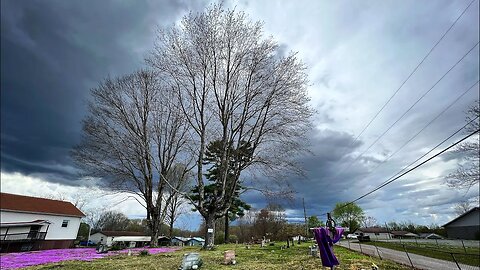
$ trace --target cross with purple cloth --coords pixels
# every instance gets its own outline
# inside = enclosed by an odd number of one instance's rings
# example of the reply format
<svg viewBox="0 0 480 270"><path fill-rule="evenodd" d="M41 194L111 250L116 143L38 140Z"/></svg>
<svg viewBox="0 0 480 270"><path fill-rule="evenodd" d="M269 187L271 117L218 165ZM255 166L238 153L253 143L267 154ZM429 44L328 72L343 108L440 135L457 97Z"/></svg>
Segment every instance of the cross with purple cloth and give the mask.
<svg viewBox="0 0 480 270"><path fill-rule="evenodd" d="M339 265L338 259L336 257L333 252L333 244L340 240L344 230L343 228L335 227L336 230L333 236L332 236L330 231L326 228L320 227L313 230L316 241L320 252L320 256L322 261L322 265L334 269L334 265Z"/></svg>

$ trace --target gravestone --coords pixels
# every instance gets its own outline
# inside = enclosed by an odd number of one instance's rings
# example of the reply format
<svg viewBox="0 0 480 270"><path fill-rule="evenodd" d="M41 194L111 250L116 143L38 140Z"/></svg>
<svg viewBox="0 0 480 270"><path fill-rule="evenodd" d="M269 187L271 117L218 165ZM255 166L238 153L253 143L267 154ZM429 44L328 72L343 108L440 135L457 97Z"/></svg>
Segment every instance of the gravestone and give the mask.
<svg viewBox="0 0 480 270"><path fill-rule="evenodd" d="M224 264L227 265L235 265L236 263L235 255L235 251L231 250L228 250L224 252Z"/></svg>
<svg viewBox="0 0 480 270"><path fill-rule="evenodd" d="M108 251L107 247L106 246L106 245L101 244L97 246L96 249L96 253L107 253Z"/></svg>
<svg viewBox="0 0 480 270"><path fill-rule="evenodd" d="M177 269L182 270L193 270L197 269L201 267L203 263L202 259L200 257L199 253L187 253L189 254L184 254L181 266Z"/></svg>
<svg viewBox="0 0 480 270"><path fill-rule="evenodd" d="M318 250L317 246L313 245L314 246L310 246L309 252L309 256L310 255L314 257L319 257Z"/></svg>

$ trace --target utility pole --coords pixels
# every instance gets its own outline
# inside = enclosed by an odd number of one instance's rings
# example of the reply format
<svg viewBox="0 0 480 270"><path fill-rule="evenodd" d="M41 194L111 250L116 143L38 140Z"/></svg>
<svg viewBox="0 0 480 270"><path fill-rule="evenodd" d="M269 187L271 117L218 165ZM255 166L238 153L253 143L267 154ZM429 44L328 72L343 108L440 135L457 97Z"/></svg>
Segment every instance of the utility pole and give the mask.
<svg viewBox="0 0 480 270"><path fill-rule="evenodd" d="M305 237L309 236L308 235L308 231L309 227L308 229L307 217L306 213L305 202L304 198L302 198L303 204L304 215L305 223Z"/></svg>

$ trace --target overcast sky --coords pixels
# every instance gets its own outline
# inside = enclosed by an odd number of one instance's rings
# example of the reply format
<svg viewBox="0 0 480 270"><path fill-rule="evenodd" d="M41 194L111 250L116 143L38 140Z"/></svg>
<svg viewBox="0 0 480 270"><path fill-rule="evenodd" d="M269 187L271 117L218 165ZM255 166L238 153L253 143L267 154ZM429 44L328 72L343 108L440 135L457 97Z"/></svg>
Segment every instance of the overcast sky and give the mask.
<svg viewBox="0 0 480 270"><path fill-rule="evenodd" d="M352 200L377 186L464 125L466 108L479 98L478 84L465 94L416 138L390 159L385 160L479 79L479 46L475 48L367 152L369 146L468 51L479 41L479 0L475 1L442 41L357 141L357 136L471 1L226 1L225 6L246 12L252 20L263 21L266 35L272 35L285 50L296 51L309 68L311 104L317 111L311 136L311 153L300 159L307 173L307 179L289 179L297 193L295 202L284 203L289 219L294 221L302 218L301 199L305 198L308 215L319 215L331 209L336 202ZM174 24L189 11L202 11L210 2L192 1L70 1L58 0L28 1L2 0L1 5L1 191L30 195L71 193L87 183L80 181L68 151L80 140L82 119L85 115L89 90L105 77L126 74L144 66L144 58L152 48L156 29ZM467 191L448 188L442 178L456 167L458 160L450 155L438 159L358 202L362 208L381 223L392 220L441 225L455 216L453 207L455 203L478 195L478 186ZM114 206L131 217L142 217L145 211L132 199ZM194 214L179 221L179 227L197 229L200 218ZM265 206L265 199L257 193L249 193L243 198L257 208ZM122 199L110 195L106 200L112 204ZM449 143L459 139L463 134L457 134Z"/></svg>

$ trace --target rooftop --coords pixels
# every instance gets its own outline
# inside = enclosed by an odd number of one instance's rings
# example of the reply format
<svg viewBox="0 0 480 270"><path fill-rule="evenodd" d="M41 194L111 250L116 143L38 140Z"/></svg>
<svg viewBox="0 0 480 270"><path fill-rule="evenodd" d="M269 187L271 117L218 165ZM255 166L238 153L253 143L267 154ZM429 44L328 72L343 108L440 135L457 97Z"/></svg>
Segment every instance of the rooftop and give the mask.
<svg viewBox="0 0 480 270"><path fill-rule="evenodd" d="M107 236L112 236L116 237L121 236L147 236L146 234L142 232L124 231L101 231L97 233L99 233L103 234Z"/></svg>
<svg viewBox="0 0 480 270"><path fill-rule="evenodd" d="M356 230L359 231L360 231L364 233L388 233L388 230L386 228L380 227L368 227L364 228L360 228Z"/></svg>
<svg viewBox="0 0 480 270"><path fill-rule="evenodd" d="M471 209L463 214L459 216L447 223L442 226L443 227L447 226L456 221L464 217L465 216L470 214L476 211L480 211L480 207L475 207Z"/></svg>
<svg viewBox="0 0 480 270"><path fill-rule="evenodd" d="M66 201L55 200L42 198L19 195L6 193L0 193L0 210L23 212L40 213L69 216L81 217L85 216L80 210L71 203Z"/></svg>

